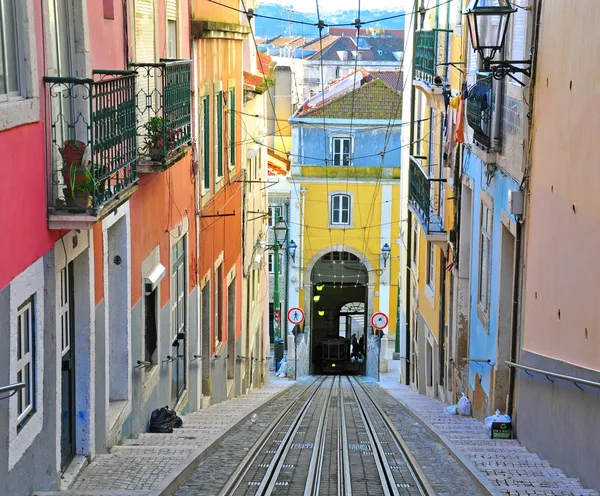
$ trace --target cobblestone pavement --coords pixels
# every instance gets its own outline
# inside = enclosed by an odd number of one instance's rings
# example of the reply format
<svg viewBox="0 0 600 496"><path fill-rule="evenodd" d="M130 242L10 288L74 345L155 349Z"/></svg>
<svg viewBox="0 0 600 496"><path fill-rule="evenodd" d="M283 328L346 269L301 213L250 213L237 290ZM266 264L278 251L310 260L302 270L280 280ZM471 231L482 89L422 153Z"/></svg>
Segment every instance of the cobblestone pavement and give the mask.
<svg viewBox="0 0 600 496"><path fill-rule="evenodd" d="M445 415L444 409L447 405L441 401L423 396L398 382L398 361L390 361L391 368L390 372L381 374L379 386L384 389L430 428L480 480L488 485L490 491L496 494L515 496L528 495L565 496L578 496L599 495L595 490L583 488L577 479L567 477L560 469L551 467L547 461L542 460L534 453L530 452L516 440L492 440L488 438L483 424L474 418Z"/></svg>
<svg viewBox="0 0 600 496"><path fill-rule="evenodd" d="M273 380L266 386L247 395L220 403L216 405L185 416L183 428L176 429L173 434L142 434L136 439L126 439L122 445L114 447L109 454L97 456L79 475L70 489L56 494L66 495L144 495L157 494L176 479L181 473L198 463L231 429L251 422L249 418L253 411L280 394L286 395L296 387L293 382L286 380ZM37 493L48 495L52 493Z"/></svg>

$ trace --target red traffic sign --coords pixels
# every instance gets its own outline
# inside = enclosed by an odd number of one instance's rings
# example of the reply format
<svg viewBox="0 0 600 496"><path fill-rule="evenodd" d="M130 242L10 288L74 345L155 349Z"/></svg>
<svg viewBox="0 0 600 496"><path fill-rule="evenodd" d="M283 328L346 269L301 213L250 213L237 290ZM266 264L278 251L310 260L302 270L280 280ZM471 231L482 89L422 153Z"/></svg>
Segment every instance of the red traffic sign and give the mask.
<svg viewBox="0 0 600 496"><path fill-rule="evenodd" d="M305 315L303 310L299 308L295 307L289 310L287 315L288 317L289 322L295 325L297 325L303 322L305 318Z"/></svg>
<svg viewBox="0 0 600 496"><path fill-rule="evenodd" d="M377 312L372 315L371 319L371 323L374 328L379 329L384 329L388 324L388 319L387 315L381 312Z"/></svg>

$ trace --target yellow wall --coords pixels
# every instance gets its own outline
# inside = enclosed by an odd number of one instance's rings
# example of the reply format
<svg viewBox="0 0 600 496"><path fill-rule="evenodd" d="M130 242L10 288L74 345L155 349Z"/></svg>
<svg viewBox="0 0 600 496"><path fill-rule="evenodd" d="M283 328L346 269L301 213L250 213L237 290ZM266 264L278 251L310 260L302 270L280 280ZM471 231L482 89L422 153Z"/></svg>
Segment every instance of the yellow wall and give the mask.
<svg viewBox="0 0 600 496"><path fill-rule="evenodd" d="M383 269L381 258L381 186L374 181L370 184L362 184L355 181L341 182L334 182L330 180L328 184L298 183L297 188L306 188L305 205L304 253L302 255L302 266L306 267L319 251L335 245L344 244L363 254L370 262L375 274L375 292L380 291L378 269ZM397 291L399 264L399 246L395 241L399 237L400 203L400 181L394 181L392 188L390 239L389 244L392 251L388 263L390 271L389 324L386 332L394 334L396 326L397 306ZM353 195L352 228L347 229L337 228L328 228L329 217L328 213L328 195L334 192L348 193ZM379 311L379 297L375 295L373 307L374 311ZM302 288L300 298L301 305L305 302ZM305 278L305 283L310 281Z"/></svg>

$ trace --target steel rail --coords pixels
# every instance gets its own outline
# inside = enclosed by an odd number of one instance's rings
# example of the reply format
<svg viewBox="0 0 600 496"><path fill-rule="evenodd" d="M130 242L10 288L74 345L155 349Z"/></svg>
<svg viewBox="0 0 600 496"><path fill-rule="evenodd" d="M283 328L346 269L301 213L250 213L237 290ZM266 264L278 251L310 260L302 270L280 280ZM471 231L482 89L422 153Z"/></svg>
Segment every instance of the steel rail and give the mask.
<svg viewBox="0 0 600 496"><path fill-rule="evenodd" d="M339 386L340 384L339 392L338 409L339 407L338 422L338 496L351 496L352 494L350 465L348 448L347 427L344 405L344 398L342 388L342 377L340 376Z"/></svg>
<svg viewBox="0 0 600 496"><path fill-rule="evenodd" d="M317 377L314 381L301 391L278 415L261 435L241 462L218 494L220 496L231 496L239 486L243 479L250 469L250 467L266 444L269 438L293 408L300 400L300 398L316 384L320 380L321 382L311 394L307 400L307 404L310 402L319 389L322 384L326 379L325 377Z"/></svg>
<svg viewBox="0 0 600 496"><path fill-rule="evenodd" d="M269 495L273 492L279 474L296 435L308 410L321 387L327 379L324 380L303 407L300 413L294 421L284 437L267 470L256 493L258 495ZM329 390L326 401L324 403L326 408L335 380L332 384ZM313 454L315 451L315 445L313 442Z"/></svg>
<svg viewBox="0 0 600 496"><path fill-rule="evenodd" d="M366 409L361 399L355 389L350 378L351 377L347 377L348 382L355 398L363 424L370 444L372 448L372 452L380 479L382 484L383 492L384 496L399 496L400 494L397 487L382 445L373 422L367 414Z"/></svg>
<svg viewBox="0 0 600 496"><path fill-rule="evenodd" d="M406 442L382 408L374 399L372 395L362 383L355 378L356 383L364 393L371 403L385 424L393 439L412 476L420 492L424 496L436 496L437 493L427 478Z"/></svg>
<svg viewBox="0 0 600 496"><path fill-rule="evenodd" d="M322 467L326 442L326 436L331 398L331 393L335 385L335 379L333 380L322 410L316 432L314 445L305 486L304 495L309 496L318 495L321 481Z"/></svg>

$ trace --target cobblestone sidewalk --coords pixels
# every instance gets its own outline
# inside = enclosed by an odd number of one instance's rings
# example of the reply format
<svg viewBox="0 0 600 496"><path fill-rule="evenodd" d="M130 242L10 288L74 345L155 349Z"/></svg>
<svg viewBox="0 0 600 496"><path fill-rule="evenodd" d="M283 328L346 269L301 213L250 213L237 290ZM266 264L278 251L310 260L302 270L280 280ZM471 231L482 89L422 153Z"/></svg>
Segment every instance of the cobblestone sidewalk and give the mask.
<svg viewBox="0 0 600 496"><path fill-rule="evenodd" d="M483 423L473 418L467 417L445 415L444 409L447 405L441 401L423 396L406 386L399 384L397 362L390 361L390 372L380 374L381 386L432 429L448 447L474 475L483 482L487 479L486 485L494 494L516 496L527 495L570 496L599 495L595 490L583 488L577 479L567 477L560 469L551 467L547 461L542 460L534 453L530 452L516 440L492 440L486 434Z"/></svg>
<svg viewBox="0 0 600 496"><path fill-rule="evenodd" d="M293 385L294 381L273 379L266 386L245 396L226 401L206 409L185 416L183 427L175 430L172 434L142 434L136 439L128 439L121 445L112 448L109 454L99 455L83 471L68 490L59 492L33 493L39 496L61 495L122 496L128 495L147 496L173 492L178 483L218 446L219 441L238 423L250 415L261 406L273 399Z"/></svg>

